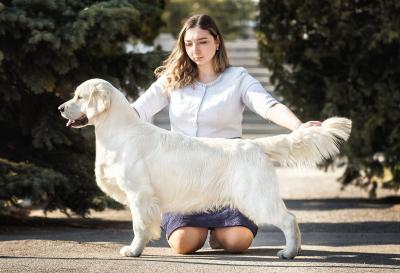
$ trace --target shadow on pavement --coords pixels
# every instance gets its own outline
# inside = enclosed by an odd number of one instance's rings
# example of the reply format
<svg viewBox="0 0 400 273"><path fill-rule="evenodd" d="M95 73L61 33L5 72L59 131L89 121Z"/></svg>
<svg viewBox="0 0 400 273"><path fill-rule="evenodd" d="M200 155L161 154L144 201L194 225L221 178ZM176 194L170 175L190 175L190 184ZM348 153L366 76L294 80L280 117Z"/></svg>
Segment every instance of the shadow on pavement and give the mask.
<svg viewBox="0 0 400 273"><path fill-rule="evenodd" d="M168 256L152 256L154 257L178 259L200 259L226 260L244 262L264 262L285 263L290 262L290 264L294 266L298 263L309 263L313 262L328 263L341 263L371 265L399 265L400 254L365 253L356 252L336 251L303 250L299 256L292 260L284 260L276 258L276 254L281 248L252 248L242 254L237 255L230 254L224 251L208 250L203 250L190 255ZM143 258L153 257L149 255ZM305 266L310 266L306 264ZM400 267L395 267L399 269Z"/></svg>
<svg viewBox="0 0 400 273"><path fill-rule="evenodd" d="M99 219L89 219L75 218L71 219L63 218L51 218L35 217L24 219L18 219L10 217L0 217L0 241L19 240L35 239L40 240L63 240L85 242L113 242L122 243L127 242L132 239L132 223L129 221L115 221ZM385 222L379 221L365 221L367 222L333 223L300 223L299 225L303 235L303 242L307 244L338 246L375 244L377 245L388 244L400 244L400 236L392 236L400 233L400 224L396 221ZM260 242L265 245L279 245L284 243L283 233L275 227L267 225L259 228L258 234L254 243ZM168 246L163 232L160 240L150 243L156 247L161 247ZM337 237L344 233L348 234L351 240L344 238L341 240ZM320 237L315 235L319 233L323 234ZM363 234L365 238L361 238L359 234Z"/></svg>
<svg viewBox="0 0 400 273"><path fill-rule="evenodd" d="M396 221L366 221L364 222L348 222L344 223L342 222L334 223L328 222L310 223L304 222L299 224L300 229L303 233L308 232L320 232L343 233L400 233L400 223ZM259 227L259 231L264 232L279 232L279 229L270 225Z"/></svg>
<svg viewBox="0 0 400 273"><path fill-rule="evenodd" d="M316 199L288 199L284 200L286 205L289 210L301 210L305 211L310 210L322 211L327 210L354 209L386 209L398 204L400 204L400 196L392 196L388 197L379 199L353 198L338 198Z"/></svg>
<svg viewBox="0 0 400 273"><path fill-rule="evenodd" d="M199 265L214 265L242 267L242 266L251 267L311 267L316 268L321 267L350 268L377 268L381 267L387 269L400 269L399 264L400 254L369 253L334 251L302 250L302 253L293 260L282 260L277 258L276 253L281 249L269 248L258 248L256 249L251 249L242 254L230 254L223 251L209 250L203 250L190 255L143 255L138 258L115 258L67 257L36 257L26 256L22 257L8 256L0 256L0 259L16 259L71 260L81 261L84 260L92 261L101 260L116 261L124 263L131 262L147 262L152 261L156 262L175 263Z"/></svg>

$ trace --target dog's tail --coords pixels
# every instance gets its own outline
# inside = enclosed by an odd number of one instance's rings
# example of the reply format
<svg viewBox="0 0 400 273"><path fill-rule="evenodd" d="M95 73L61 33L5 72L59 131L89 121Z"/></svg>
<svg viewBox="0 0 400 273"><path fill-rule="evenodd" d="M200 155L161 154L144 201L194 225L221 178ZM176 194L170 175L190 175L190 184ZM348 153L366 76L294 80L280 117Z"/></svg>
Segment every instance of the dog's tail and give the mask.
<svg viewBox="0 0 400 273"><path fill-rule="evenodd" d="M340 143L346 141L349 137L351 130L351 120L344 118L334 117L326 120L322 123L322 126L314 126L306 128L300 130L296 130L289 134L255 139L251 140L253 142L259 145L268 157L272 160L277 161L285 165L290 165L303 166L314 165L320 162L324 159L339 153L338 147Z"/></svg>

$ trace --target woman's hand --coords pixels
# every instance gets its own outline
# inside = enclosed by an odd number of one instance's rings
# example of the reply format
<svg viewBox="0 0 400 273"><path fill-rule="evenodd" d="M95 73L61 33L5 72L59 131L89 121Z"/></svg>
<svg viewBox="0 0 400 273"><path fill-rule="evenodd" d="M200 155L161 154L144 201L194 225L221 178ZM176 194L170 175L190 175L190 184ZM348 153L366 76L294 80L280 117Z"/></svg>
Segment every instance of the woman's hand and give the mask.
<svg viewBox="0 0 400 273"><path fill-rule="evenodd" d="M284 105L280 103L277 103L269 109L266 115L266 118L279 125L283 127L287 128L292 131L299 129L301 129L313 126L321 126L322 122L318 121L310 121L303 123L296 116L291 110Z"/></svg>
<svg viewBox="0 0 400 273"><path fill-rule="evenodd" d="M321 126L322 122L320 121L307 121L309 122L302 123L295 129L303 129L308 127L317 126Z"/></svg>

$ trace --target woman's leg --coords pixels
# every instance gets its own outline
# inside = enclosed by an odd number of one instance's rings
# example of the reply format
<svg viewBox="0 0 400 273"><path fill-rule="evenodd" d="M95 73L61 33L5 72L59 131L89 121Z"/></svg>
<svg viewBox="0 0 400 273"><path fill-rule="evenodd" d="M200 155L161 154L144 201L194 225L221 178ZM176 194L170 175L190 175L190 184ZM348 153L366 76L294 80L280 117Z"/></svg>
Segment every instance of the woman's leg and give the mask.
<svg viewBox="0 0 400 273"><path fill-rule="evenodd" d="M233 226L231 227L227 227L215 228L212 232L213 240L215 240L218 246L222 248L226 251L232 253L241 253L247 250L250 246L254 238L252 231L248 228L243 226Z"/></svg>
<svg viewBox="0 0 400 273"><path fill-rule="evenodd" d="M193 253L199 249L203 246L206 240L208 233L208 228L196 227L180 227L171 233L168 240L169 245L174 249L176 253L181 254L188 254Z"/></svg>

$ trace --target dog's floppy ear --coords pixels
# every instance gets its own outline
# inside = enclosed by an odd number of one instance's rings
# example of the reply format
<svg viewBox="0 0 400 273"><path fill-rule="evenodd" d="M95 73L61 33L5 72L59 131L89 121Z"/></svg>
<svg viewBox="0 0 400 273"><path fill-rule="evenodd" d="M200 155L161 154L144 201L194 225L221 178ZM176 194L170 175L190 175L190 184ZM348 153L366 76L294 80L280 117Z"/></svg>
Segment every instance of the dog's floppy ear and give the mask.
<svg viewBox="0 0 400 273"><path fill-rule="evenodd" d="M110 88L103 83L97 83L99 84L94 84L92 89L90 93L89 99L86 110L86 115L88 119L89 119L103 112L107 109L108 109L111 102L111 98L110 97L111 95Z"/></svg>

